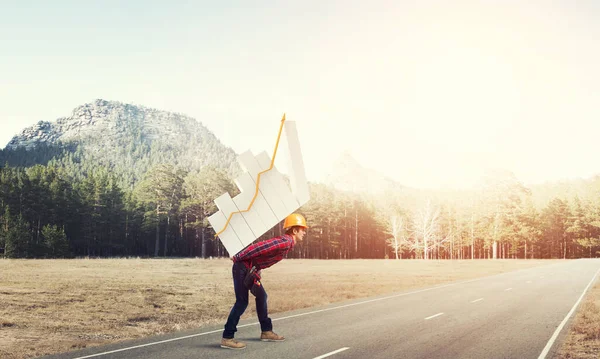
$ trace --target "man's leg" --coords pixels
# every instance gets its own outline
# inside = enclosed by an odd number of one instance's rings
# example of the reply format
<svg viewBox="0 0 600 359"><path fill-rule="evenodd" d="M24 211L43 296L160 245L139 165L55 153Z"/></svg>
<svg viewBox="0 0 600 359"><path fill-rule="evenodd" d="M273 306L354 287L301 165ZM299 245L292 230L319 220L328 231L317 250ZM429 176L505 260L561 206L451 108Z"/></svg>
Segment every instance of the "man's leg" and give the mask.
<svg viewBox="0 0 600 359"><path fill-rule="evenodd" d="M260 324L262 332L272 331L272 322L268 315L268 309L267 300L268 296L261 282L261 284L255 298L256 308L257 314Z"/></svg>
<svg viewBox="0 0 600 359"><path fill-rule="evenodd" d="M272 330L272 322L268 315L268 306L267 302L268 296L261 282L259 289L256 293L256 299L255 297L257 315L260 323L261 329L261 341L283 341L285 338L276 334Z"/></svg>
<svg viewBox="0 0 600 359"><path fill-rule="evenodd" d="M233 339L241 316L248 306L248 290L244 285L243 281L248 269L247 269L243 263L233 263L232 272L236 301L231 310L222 335L223 340L221 346L225 348L241 349L245 347L245 345L234 340L227 340L229 339Z"/></svg>

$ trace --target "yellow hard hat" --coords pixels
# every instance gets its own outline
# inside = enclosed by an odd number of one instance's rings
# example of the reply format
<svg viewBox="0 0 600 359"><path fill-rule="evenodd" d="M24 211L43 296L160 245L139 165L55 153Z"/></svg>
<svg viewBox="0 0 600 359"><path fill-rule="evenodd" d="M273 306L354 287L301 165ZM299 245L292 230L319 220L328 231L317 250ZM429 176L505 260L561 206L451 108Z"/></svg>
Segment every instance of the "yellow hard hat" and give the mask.
<svg viewBox="0 0 600 359"><path fill-rule="evenodd" d="M308 229L308 227L305 219L302 215L297 213L293 213L286 217L285 219L283 228L285 229L289 228L293 226L299 226Z"/></svg>

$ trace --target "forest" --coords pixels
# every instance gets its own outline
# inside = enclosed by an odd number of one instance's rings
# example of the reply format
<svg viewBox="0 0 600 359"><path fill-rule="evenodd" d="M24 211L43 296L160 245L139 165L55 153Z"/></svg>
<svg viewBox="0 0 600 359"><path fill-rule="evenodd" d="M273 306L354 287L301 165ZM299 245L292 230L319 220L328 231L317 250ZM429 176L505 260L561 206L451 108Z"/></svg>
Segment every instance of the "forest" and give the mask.
<svg viewBox="0 0 600 359"><path fill-rule="evenodd" d="M322 183L310 183L311 200L297 211L305 215L310 227L304 242L298 244L288 256L294 258L337 259L371 258L408 259L480 259L587 258L600 256L600 177L577 184L528 188L508 171L483 179L480 187L451 193L399 189L373 195L343 191ZM230 173L219 167L207 165L198 170L190 170L166 162L152 164L137 182L124 181L120 172L109 166L78 162L67 156L60 160L50 160L45 164L16 166L5 163L0 169L0 255L9 258L142 257L216 257L229 256L206 219L217 210L212 200L225 192L234 197L238 192ZM282 234L281 223L257 240Z"/></svg>

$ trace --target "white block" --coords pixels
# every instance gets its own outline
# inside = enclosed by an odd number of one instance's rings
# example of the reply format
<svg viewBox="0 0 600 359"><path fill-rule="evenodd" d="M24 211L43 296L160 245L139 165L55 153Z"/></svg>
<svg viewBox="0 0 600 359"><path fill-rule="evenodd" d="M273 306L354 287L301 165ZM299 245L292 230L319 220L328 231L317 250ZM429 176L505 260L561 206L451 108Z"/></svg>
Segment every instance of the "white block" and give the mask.
<svg viewBox="0 0 600 359"><path fill-rule="evenodd" d="M259 186L259 190L263 195L272 211L277 218L278 222L282 221L289 214L285 206L271 182L267 172L260 174ZM256 183L258 179L258 175L262 170L257 161L250 151L246 151L238 156L238 160L243 170L249 173L251 177Z"/></svg>
<svg viewBox="0 0 600 359"><path fill-rule="evenodd" d="M289 188L282 175L274 165L271 170L264 174L268 174L269 179L274 187L280 198L286 207L288 215L296 211L300 206L292 193ZM259 155L255 156L258 162L261 167L261 170L265 170L270 167L271 159L267 153L263 151Z"/></svg>
<svg viewBox="0 0 600 359"><path fill-rule="evenodd" d="M230 256L234 255L241 251L244 247L232 227L229 224L226 229L218 236L220 240L223 245L227 250ZM221 211L218 211L212 215L207 218L209 222L215 231L217 233L222 230L225 226L227 218Z"/></svg>
<svg viewBox="0 0 600 359"><path fill-rule="evenodd" d="M308 202L310 198L308 183L305 172L303 158L297 132L295 121L285 121L284 126L288 147L288 161L290 168L290 184L292 192L299 204L301 206Z"/></svg>
<svg viewBox="0 0 600 359"><path fill-rule="evenodd" d="M255 199L249 211L241 213L251 229L254 235L255 239L259 237L270 229L277 223L277 219L268 205L262 194L258 191ZM256 193L256 187L255 183L247 172L245 172L237 178L234 181L241 192L240 194L233 198L233 200L239 210L244 211L248 209ZM263 220L262 216L266 217Z"/></svg>
<svg viewBox="0 0 600 359"><path fill-rule="evenodd" d="M238 212L238 208L237 208L229 194L226 192L214 200L215 203L222 213L225 215L226 219L229 218L230 214L234 213L230 220L229 224L233 229L237 235L241 244L245 247L249 244L253 242L256 238L252 232L246 221L240 213L236 213L234 212Z"/></svg>

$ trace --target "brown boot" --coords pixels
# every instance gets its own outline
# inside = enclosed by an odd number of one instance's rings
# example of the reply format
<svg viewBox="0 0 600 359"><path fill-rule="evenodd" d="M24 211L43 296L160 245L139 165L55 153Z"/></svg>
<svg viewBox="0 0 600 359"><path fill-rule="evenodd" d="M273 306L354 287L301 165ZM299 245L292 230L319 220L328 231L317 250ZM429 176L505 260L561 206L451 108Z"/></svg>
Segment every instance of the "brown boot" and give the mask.
<svg viewBox="0 0 600 359"><path fill-rule="evenodd" d="M280 336L275 333L272 331L261 332L261 341L283 341L286 339L282 336Z"/></svg>
<svg viewBox="0 0 600 359"><path fill-rule="evenodd" d="M233 338L229 339L226 338L222 338L221 345L222 348L231 349L244 349L247 345L243 343L238 341Z"/></svg>

